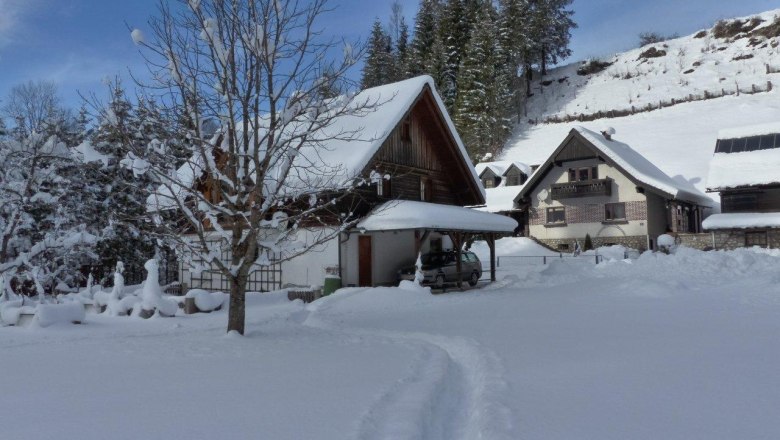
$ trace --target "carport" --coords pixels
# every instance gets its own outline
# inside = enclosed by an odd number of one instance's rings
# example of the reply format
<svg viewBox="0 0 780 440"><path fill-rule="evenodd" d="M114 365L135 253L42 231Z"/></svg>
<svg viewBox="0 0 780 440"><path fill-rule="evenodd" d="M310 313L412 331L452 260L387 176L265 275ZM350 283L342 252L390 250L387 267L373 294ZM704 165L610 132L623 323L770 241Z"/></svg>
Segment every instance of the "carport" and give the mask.
<svg viewBox="0 0 780 440"><path fill-rule="evenodd" d="M385 240L393 240L401 234L409 236L413 233L414 245L402 253L414 251L413 255L404 255L408 259L413 259L423 250L426 244L433 235L449 237L456 253L456 264L458 276L458 287L462 284L461 252L464 244L478 237L484 238L490 248L490 281L496 281L496 266L495 243L497 238L512 235L518 224L514 219L505 216L478 211L465 207L404 200L396 200L387 202L375 208L369 215L356 225L352 232L358 234L358 251L347 255L347 265L357 265L359 285L374 285L376 277L364 273L370 270L373 252L371 239L362 239L361 237L376 237L381 235ZM396 235L384 235L389 232Z"/></svg>

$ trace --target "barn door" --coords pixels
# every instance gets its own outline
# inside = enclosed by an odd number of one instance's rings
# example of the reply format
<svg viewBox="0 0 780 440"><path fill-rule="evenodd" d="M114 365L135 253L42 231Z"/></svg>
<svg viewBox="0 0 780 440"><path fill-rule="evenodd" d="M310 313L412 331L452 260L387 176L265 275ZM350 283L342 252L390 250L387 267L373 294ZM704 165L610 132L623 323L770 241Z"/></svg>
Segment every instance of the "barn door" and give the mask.
<svg viewBox="0 0 780 440"><path fill-rule="evenodd" d="M358 256L359 260L358 264L359 276L359 286L364 287L368 287L372 286L372 243L371 236L359 236Z"/></svg>

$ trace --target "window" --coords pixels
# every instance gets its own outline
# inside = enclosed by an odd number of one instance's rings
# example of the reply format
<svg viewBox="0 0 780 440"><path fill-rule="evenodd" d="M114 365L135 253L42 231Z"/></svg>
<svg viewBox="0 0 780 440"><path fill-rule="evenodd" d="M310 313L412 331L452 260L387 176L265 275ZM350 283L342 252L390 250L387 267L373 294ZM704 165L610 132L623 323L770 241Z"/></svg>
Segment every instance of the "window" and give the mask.
<svg viewBox="0 0 780 440"><path fill-rule="evenodd" d="M605 205L605 217L606 221L613 221L624 220L626 219L625 208L625 203L609 203Z"/></svg>
<svg viewBox="0 0 780 440"><path fill-rule="evenodd" d="M565 207L555 207L553 208L547 208L546 215L547 224L566 224Z"/></svg>
<svg viewBox="0 0 780 440"><path fill-rule="evenodd" d="M384 198L388 198L392 197L392 192L391 179L389 175L384 175L381 181L377 183L377 195Z"/></svg>
<svg viewBox="0 0 780 440"><path fill-rule="evenodd" d="M594 166L595 167L586 167L574 169L574 168L568 170L569 178L569 182L584 181L593 180L598 179L598 168Z"/></svg>
<svg viewBox="0 0 780 440"><path fill-rule="evenodd" d="M403 122L401 128L401 140L404 141L411 141L411 122L409 117L407 117Z"/></svg>
<svg viewBox="0 0 780 440"><path fill-rule="evenodd" d="M517 173L513 173L506 176L506 186L516 186L520 184L520 177Z"/></svg>
<svg viewBox="0 0 780 440"><path fill-rule="evenodd" d="M756 246L765 247L767 246L767 235L765 231L755 231L751 232L745 232L745 246L748 247Z"/></svg>
<svg viewBox="0 0 780 440"><path fill-rule="evenodd" d="M569 244L562 243L557 245L557 249L560 251L569 251L570 249L570 248Z"/></svg>
<svg viewBox="0 0 780 440"><path fill-rule="evenodd" d="M431 184L430 179L426 177L422 177L420 180L420 201L431 201Z"/></svg>
<svg viewBox="0 0 780 440"><path fill-rule="evenodd" d="M493 178L487 178L483 181L485 189L486 188L494 188L495 186L495 179Z"/></svg>

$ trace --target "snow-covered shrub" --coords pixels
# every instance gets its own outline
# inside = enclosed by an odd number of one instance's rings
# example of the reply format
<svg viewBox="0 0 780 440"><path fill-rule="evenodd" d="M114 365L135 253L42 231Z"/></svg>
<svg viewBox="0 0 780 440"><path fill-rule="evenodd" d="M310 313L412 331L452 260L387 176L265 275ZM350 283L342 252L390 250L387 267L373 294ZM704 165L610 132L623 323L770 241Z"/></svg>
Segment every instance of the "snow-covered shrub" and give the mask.
<svg viewBox="0 0 780 440"><path fill-rule="evenodd" d="M210 292L199 289L191 289L185 296L185 298L192 298L198 310L204 312L211 312L219 309L224 305L228 298L228 294L221 292Z"/></svg>
<svg viewBox="0 0 780 440"><path fill-rule="evenodd" d="M675 238L671 235L667 234L663 234L658 237L657 242L659 251L668 254L673 253L676 248L676 242Z"/></svg>
<svg viewBox="0 0 780 440"><path fill-rule="evenodd" d="M150 259L143 265L147 271L147 277L144 283L141 298L141 308L148 313L156 311L161 315L167 317L174 316L179 307L175 302L162 297L162 289L159 283L159 265L155 259Z"/></svg>

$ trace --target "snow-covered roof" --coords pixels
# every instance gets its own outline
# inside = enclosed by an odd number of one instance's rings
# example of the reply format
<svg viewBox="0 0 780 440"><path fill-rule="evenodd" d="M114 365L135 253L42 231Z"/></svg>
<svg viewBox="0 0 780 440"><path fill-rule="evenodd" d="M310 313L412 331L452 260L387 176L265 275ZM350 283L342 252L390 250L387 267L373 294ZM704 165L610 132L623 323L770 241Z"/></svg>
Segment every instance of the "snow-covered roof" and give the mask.
<svg viewBox="0 0 780 440"><path fill-rule="evenodd" d="M711 199L690 184L670 177L643 156L626 144L615 140L608 140L602 135L580 126L573 128L602 153L635 179L642 183L674 198L706 205L711 204Z"/></svg>
<svg viewBox="0 0 780 440"><path fill-rule="evenodd" d="M710 163L710 168L707 180L707 188L714 191L731 188L776 184L780 183L780 149L770 149L733 153L715 153Z"/></svg>
<svg viewBox="0 0 780 440"><path fill-rule="evenodd" d="M356 109L334 118L326 127L307 135L308 140L293 157L295 171L284 180L284 190L278 192L290 194L299 194L328 189L339 189L349 185L356 177L360 176L393 130L401 121L423 92L428 87L457 147L472 182L472 186L484 199L485 193L482 184L431 77L424 75L402 81L363 90L352 98L345 96L335 98L335 102L349 100L346 107ZM194 158L180 168L178 174L186 177L186 181L192 181L204 171L199 152ZM163 208L175 206L175 201L167 194L171 191L162 191L162 197L149 201L150 206ZM291 128L282 133L281 137L300 138L296 126L307 128L309 123L290 124ZM276 168L284 169L284 163L289 157L278 158ZM262 125L263 117L257 122ZM250 170L253 165L250 159Z"/></svg>
<svg viewBox="0 0 780 440"><path fill-rule="evenodd" d="M436 204L416 201L398 200L387 202L379 206L356 226L356 229L370 232L421 229L426 229L450 231L511 233L517 228L518 224L514 219L501 215L478 211L473 209L456 206Z"/></svg>
<svg viewBox="0 0 780 440"><path fill-rule="evenodd" d="M780 228L780 212L774 212L770 213L724 213L711 215L704 220L701 226L706 230L729 229L769 228Z"/></svg>
<svg viewBox="0 0 780 440"><path fill-rule="evenodd" d="M476 172L480 177L486 169L490 169L496 176L504 176L507 171L513 166L517 167L521 172L528 176L532 173L531 167L523 162L515 161L494 161L490 162L482 162L475 165Z"/></svg>
<svg viewBox="0 0 780 440"><path fill-rule="evenodd" d="M570 133L578 133L596 149L600 154L613 163L638 182L673 199L688 201L707 206L712 204L712 199L682 178L673 178L667 175L655 165L628 145L613 139L608 140L601 134L580 126L570 129ZM518 198L524 197L526 192L532 188L531 182L537 180L542 174L537 171L524 187ZM546 165L551 164L554 157L560 149L564 147L566 143L562 143L547 159Z"/></svg>
<svg viewBox="0 0 780 440"><path fill-rule="evenodd" d="M756 186L780 183L780 146L777 141L780 134L780 121L720 130L718 134L718 141L715 152L710 163L706 186L711 191L748 186Z"/></svg>
<svg viewBox="0 0 780 440"><path fill-rule="evenodd" d="M780 133L780 121L774 122L724 129L718 130L718 140L727 139L735 139L754 136L757 136Z"/></svg>
<svg viewBox="0 0 780 440"><path fill-rule="evenodd" d="M498 187L486 189L486 202L485 206L475 207L475 209L486 212L496 213L513 211L515 209L514 204L514 200L520 192L523 186L500 186Z"/></svg>

